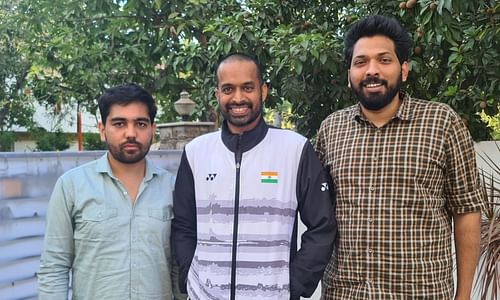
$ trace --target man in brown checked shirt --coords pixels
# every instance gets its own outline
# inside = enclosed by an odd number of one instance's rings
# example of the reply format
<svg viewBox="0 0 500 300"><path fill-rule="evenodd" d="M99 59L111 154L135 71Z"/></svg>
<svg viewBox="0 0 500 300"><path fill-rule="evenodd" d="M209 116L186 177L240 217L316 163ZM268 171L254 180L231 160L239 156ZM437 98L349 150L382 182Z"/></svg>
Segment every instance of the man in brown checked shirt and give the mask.
<svg viewBox="0 0 500 300"><path fill-rule="evenodd" d="M324 120L318 133L316 149L322 162L330 171L337 189L337 219L340 238L335 252L324 273L322 291L322 299L453 299L470 299L472 283L479 254L480 230L480 211L484 198L480 188L472 138L458 115L448 105L413 98L399 89L401 84L407 80L409 51L411 40L408 34L396 20L382 16L370 16L352 25L345 37L345 56L349 66L348 75L349 85L360 104L335 112ZM454 295L452 248L452 234L455 242L457 267L457 287Z"/></svg>

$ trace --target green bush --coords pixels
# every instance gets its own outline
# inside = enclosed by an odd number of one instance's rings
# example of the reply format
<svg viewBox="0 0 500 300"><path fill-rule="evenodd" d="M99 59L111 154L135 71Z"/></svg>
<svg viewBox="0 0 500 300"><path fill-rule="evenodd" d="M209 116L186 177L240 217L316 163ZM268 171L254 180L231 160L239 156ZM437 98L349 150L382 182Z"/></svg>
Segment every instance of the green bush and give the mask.
<svg viewBox="0 0 500 300"><path fill-rule="evenodd" d="M69 140L65 133L61 129L57 129L53 132L47 132L44 128L40 128L34 131L34 136L35 134L36 147L35 151L62 151L67 149L70 147Z"/></svg>
<svg viewBox="0 0 500 300"><path fill-rule="evenodd" d="M83 149L86 150L106 150L107 148L105 143L101 141L100 136L98 133L83 133Z"/></svg>
<svg viewBox="0 0 500 300"><path fill-rule="evenodd" d="M16 135L12 132L0 132L0 152L8 152L12 151L14 143L16 140Z"/></svg>
<svg viewBox="0 0 500 300"><path fill-rule="evenodd" d="M500 113L497 114L493 116L488 115L484 110L480 113L481 120L490 128L491 132L492 139L496 141L500 141ZM498 109L500 112L500 106L499 104Z"/></svg>

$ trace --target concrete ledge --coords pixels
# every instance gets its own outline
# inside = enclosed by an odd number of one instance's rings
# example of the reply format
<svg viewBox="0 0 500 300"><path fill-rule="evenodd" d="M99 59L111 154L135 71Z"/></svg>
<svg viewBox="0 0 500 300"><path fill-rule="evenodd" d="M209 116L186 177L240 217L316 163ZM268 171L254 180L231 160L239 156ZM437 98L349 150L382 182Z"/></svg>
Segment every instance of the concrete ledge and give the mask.
<svg viewBox="0 0 500 300"><path fill-rule="evenodd" d="M157 127L160 133L160 145L159 149L173 149L182 150L187 143L196 137L216 130L214 122L176 122L174 123L170 123L158 124Z"/></svg>

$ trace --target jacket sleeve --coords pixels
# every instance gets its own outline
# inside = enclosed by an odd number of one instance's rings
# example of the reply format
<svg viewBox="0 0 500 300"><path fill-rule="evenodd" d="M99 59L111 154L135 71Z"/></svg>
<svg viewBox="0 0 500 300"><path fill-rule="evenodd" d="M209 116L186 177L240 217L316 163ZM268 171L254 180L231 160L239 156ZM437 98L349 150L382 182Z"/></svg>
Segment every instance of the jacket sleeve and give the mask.
<svg viewBox="0 0 500 300"><path fill-rule="evenodd" d="M187 288L186 284L188 272L195 252L197 239L196 214L195 192L194 187L194 180L191 168L187 159L185 150L182 155L175 183L174 198L174 219L172 224L173 238L173 245L176 255L177 262L179 267L179 287L182 293L187 293Z"/></svg>
<svg viewBox="0 0 500 300"><path fill-rule="evenodd" d="M63 180L59 178L55 186L50 199L47 212L43 251L41 257L41 261L39 270L37 274L38 278L39 291L38 296L40 300L48 299L53 300L59 299L64 300L68 299L69 271L73 265L74 253L72 208L73 198L69 188L63 184Z"/></svg>
<svg viewBox="0 0 500 300"><path fill-rule="evenodd" d="M175 248L172 248L172 255L171 276L171 281L173 296L173 300L186 300L187 298L187 294L181 292L179 285L180 280L179 279L179 269L175 252Z"/></svg>
<svg viewBox="0 0 500 300"><path fill-rule="evenodd" d="M321 164L311 144L307 142L303 150L300 160L297 181L297 187L298 209L301 220L307 229L302 235L300 249L293 257L291 263L290 277L291 291L291 299L297 299L301 296L306 297L310 297L314 292L328 262L332 254L333 246L337 233L337 227L335 215L335 194L331 179L328 173Z"/></svg>

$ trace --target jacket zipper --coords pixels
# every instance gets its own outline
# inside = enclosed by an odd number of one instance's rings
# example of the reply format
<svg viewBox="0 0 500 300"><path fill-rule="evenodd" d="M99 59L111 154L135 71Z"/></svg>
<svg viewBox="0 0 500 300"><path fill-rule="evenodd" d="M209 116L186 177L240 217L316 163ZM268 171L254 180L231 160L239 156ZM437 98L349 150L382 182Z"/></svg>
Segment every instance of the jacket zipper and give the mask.
<svg viewBox="0 0 500 300"><path fill-rule="evenodd" d="M235 190L234 216L233 225L232 255L231 272L230 300L235 300L236 284L236 257L237 251L238 231L239 209L240 180L240 170L242 157L241 144L240 146L241 135L238 135L235 156L236 175Z"/></svg>

